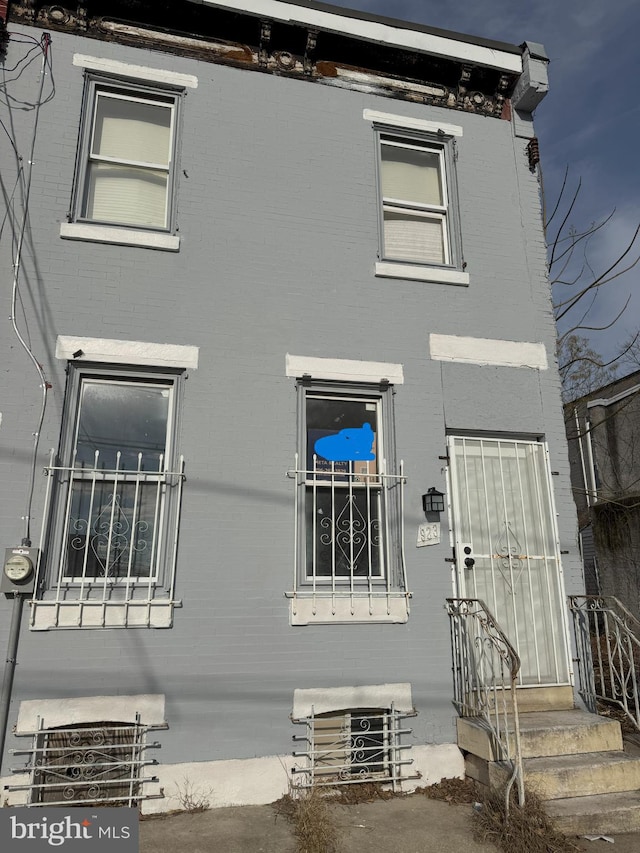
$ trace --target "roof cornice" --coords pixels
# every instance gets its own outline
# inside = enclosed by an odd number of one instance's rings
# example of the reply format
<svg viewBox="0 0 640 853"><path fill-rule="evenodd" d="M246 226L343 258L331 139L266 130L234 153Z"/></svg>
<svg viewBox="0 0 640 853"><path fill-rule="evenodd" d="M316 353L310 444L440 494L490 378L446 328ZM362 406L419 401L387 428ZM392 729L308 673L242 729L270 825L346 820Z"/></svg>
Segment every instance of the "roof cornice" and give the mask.
<svg viewBox="0 0 640 853"><path fill-rule="evenodd" d="M287 2L283 0L187 0L190 2L268 19L311 27L393 47L409 50L518 74L523 70L521 48L514 45L480 39L474 40L467 36L442 30L435 30L423 26L389 18L379 17L318 3Z"/></svg>

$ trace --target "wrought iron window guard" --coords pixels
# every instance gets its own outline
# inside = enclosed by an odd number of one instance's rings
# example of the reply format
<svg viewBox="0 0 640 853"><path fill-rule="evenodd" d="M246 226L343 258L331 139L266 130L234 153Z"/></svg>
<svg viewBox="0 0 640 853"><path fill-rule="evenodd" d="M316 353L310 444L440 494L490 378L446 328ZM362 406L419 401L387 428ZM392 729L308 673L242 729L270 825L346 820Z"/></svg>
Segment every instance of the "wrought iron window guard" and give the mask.
<svg viewBox="0 0 640 853"><path fill-rule="evenodd" d="M576 643L580 694L589 710L598 713L598 701L620 708L629 722L640 732L640 698L638 694L638 680L640 669L640 622L615 596L569 596L569 606L572 616Z"/></svg>
<svg viewBox="0 0 640 853"><path fill-rule="evenodd" d="M38 568L31 617L31 629L63 627L148 627L170 621L172 608L181 604L174 600L176 557L185 461L181 456L177 471L163 471L164 460L162 456L154 460L153 470L147 470L143 454L138 453L134 466L121 465L121 453L116 454L116 468L100 468L100 456L97 451L92 466L57 466L52 450L49 464L44 470L47 480L45 518L51 517L49 532L43 524L41 553L47 555ZM45 574L45 561L50 570Z"/></svg>
<svg viewBox="0 0 640 853"><path fill-rule="evenodd" d="M146 741L148 731L167 727L142 725L138 715L135 724L97 723L64 728L40 729L35 732L20 734L34 738L31 749L11 749L10 754L29 756L24 766L10 768L13 773L29 774L29 783L4 786L9 791L28 791L27 807L89 804L136 807L141 800L163 797L162 793L149 793L148 786L160 782L156 776L143 776L144 768L158 764L155 759L146 757L147 750L161 747L159 743Z"/></svg>
<svg viewBox="0 0 640 853"><path fill-rule="evenodd" d="M378 471L351 471L345 463L330 463L323 468L315 458L313 469L300 469L297 454L294 468L286 473L295 481L294 509L295 513L294 542L296 561L293 590L285 594L291 598L301 597L326 598L345 597L374 599L396 597L409 598L404 554L403 499L405 480L402 461L398 473L388 474L383 459Z"/></svg>
<svg viewBox="0 0 640 853"><path fill-rule="evenodd" d="M519 803L524 804L524 788L517 691L517 685L520 662L518 654L483 601L467 598L455 599L447 599L447 611L450 618L454 682L454 704L460 716L478 718L490 733L495 757L510 766L511 772L506 794L507 810L511 787L517 782Z"/></svg>
<svg viewBox="0 0 640 853"><path fill-rule="evenodd" d="M395 792L403 780L418 778L418 774L405 774L402 769L413 764L413 759L403 757L412 746L401 742L401 736L411 734L411 729L401 727L401 721L416 714L397 712L393 706L389 709L339 711L315 715L313 709L310 717L294 720L294 723L306 725L305 735L295 735L292 740L306 744L306 750L293 752L293 757L306 759L305 766L299 767L295 766L292 771L296 786L300 788L340 786L368 782L390 783Z"/></svg>

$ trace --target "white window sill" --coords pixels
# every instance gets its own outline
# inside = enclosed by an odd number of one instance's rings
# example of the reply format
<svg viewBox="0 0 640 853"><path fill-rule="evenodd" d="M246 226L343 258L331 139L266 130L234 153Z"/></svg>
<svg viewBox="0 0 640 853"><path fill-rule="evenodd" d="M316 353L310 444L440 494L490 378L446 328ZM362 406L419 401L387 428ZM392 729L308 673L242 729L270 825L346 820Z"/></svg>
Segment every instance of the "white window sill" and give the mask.
<svg viewBox="0 0 640 853"><path fill-rule="evenodd" d="M81 223L60 223L60 237L66 239L132 246L178 252L180 247L180 237L173 235L149 231Z"/></svg>
<svg viewBox="0 0 640 853"><path fill-rule="evenodd" d="M390 262L377 262L375 266L375 275L379 277L398 278L466 286L471 282L469 274L458 270Z"/></svg>
<svg viewBox="0 0 640 853"><path fill-rule="evenodd" d="M407 623L409 615L409 596L402 593L395 593L372 595L352 595L347 592L336 592L335 594L325 593L293 594L290 601L290 622L291 626L315 624L336 624Z"/></svg>
<svg viewBox="0 0 640 853"><path fill-rule="evenodd" d="M178 602L167 600L161 600L149 602L141 600L131 600L127 602L79 601L64 600L59 602L31 600L31 610L30 631L38 631L54 629L131 628L141 627L148 628L172 628L174 606L179 606Z"/></svg>

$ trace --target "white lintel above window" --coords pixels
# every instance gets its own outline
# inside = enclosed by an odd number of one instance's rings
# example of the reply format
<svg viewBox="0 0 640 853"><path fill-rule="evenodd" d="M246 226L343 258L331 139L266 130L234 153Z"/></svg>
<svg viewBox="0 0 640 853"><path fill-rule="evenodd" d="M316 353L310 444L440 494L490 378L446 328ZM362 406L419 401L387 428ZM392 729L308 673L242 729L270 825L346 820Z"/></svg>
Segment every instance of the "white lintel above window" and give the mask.
<svg viewBox="0 0 640 853"><path fill-rule="evenodd" d="M369 109L363 109L363 118L376 124L409 130L415 130L427 133L441 133L448 136L454 136L461 137L464 129L460 126L446 123L377 111Z"/></svg>
<svg viewBox="0 0 640 853"><path fill-rule="evenodd" d="M56 358L77 362L86 361L121 364L142 365L176 368L197 369L198 365L199 347L134 341L68 336L58 336L56 343ZM82 355L76 355L79 351Z"/></svg>
<svg viewBox="0 0 640 853"><path fill-rule="evenodd" d="M410 683L386 683L382 684L335 687L326 687L299 689L294 690L292 718L296 719L352 708L389 708L393 706L399 712L410 713L414 710Z"/></svg>
<svg viewBox="0 0 640 853"><path fill-rule="evenodd" d="M430 354L432 359L442 361L466 363L484 366L497 366L545 370L549 368L545 345L540 342L512 341L507 340L478 338L450 335L430 334L429 338Z"/></svg>
<svg viewBox="0 0 640 853"><path fill-rule="evenodd" d="M403 384L404 380L402 364L301 356L292 355L287 353L285 369L286 376L298 378L308 375L315 379L353 383L361 382L378 383L385 379L391 384Z"/></svg>
<svg viewBox="0 0 640 853"><path fill-rule="evenodd" d="M74 54L73 59L74 66L111 75L123 77L134 80L151 82L178 88L198 88L198 78L193 75L121 62L115 60L78 54Z"/></svg>
<svg viewBox="0 0 640 853"><path fill-rule="evenodd" d="M84 723L102 722L105 718L105 707L109 707L109 720L133 723L138 715L144 725L165 727L165 694L141 694L135 695L76 697L69 699L47 699L27 700L20 703L16 729L17 735L37 732L41 722L47 728L68 727Z"/></svg>

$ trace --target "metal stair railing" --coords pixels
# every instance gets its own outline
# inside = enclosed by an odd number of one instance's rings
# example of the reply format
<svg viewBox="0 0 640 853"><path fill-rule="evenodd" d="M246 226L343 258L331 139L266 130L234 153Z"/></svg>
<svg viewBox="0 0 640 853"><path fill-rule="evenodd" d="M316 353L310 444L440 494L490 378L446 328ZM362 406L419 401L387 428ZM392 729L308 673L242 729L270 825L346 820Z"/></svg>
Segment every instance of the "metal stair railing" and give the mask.
<svg viewBox="0 0 640 853"><path fill-rule="evenodd" d="M451 631L454 684L454 704L461 717L473 717L482 720L490 735L495 758L511 767L511 774L505 791L505 807L508 815L511 787L517 783L519 805L524 805L525 798L517 692L516 687L520 665L520 658L504 632L484 602L480 599L462 598L446 599Z"/></svg>
<svg viewBox="0 0 640 853"><path fill-rule="evenodd" d="M580 694L588 709L594 713L598 713L598 701L620 708L629 722L640 732L640 702L638 694L638 680L640 669L640 622L615 596L569 596L569 607L572 614L577 654Z"/></svg>

